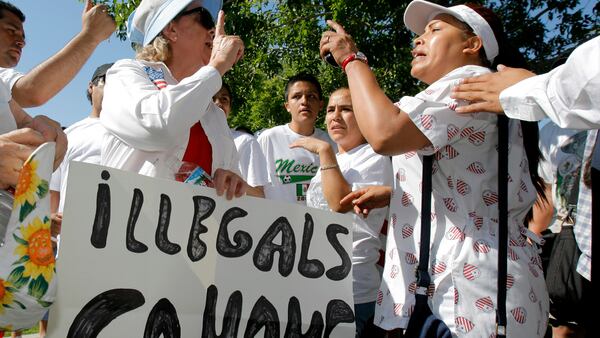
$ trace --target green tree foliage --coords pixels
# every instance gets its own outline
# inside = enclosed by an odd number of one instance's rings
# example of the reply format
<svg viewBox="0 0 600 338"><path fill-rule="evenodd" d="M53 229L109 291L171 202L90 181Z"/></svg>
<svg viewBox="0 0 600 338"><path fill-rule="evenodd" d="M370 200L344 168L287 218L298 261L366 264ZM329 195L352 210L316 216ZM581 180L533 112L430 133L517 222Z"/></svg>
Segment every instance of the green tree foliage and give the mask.
<svg viewBox="0 0 600 338"><path fill-rule="evenodd" d="M289 115L284 108L284 88L287 78L303 70L315 74L321 81L325 95L336 88L346 85L346 79L340 69L331 67L319 58L319 42L322 32L328 29L324 20L332 19L342 24L353 37L359 47L368 57L381 86L391 99L398 100L402 95L415 93L423 86L410 76L410 53L413 36L403 25L403 12L409 1L393 0L230 0L224 2L224 9L227 14L226 33L242 36L246 45L245 56L224 79L232 86L234 111L230 119L231 125L243 125L255 130L275 126L289 121ZM514 46L520 48L535 71L546 71L556 58L571 51L573 47L598 34L600 5L596 3L593 8L588 0L491 0L483 1L471 0L492 7L503 20L507 32ZM119 36L123 38L126 18L140 0L105 0L112 8L120 29ZM443 5L459 4L464 1L436 1Z"/></svg>
<svg viewBox="0 0 600 338"><path fill-rule="evenodd" d="M127 20L129 16L135 9L139 4L142 0L95 0L94 3L97 4L106 4L109 8L109 12L115 19L117 26L116 34L120 39L125 40L126 38L126 26ZM85 0L78 0L81 2L85 2Z"/></svg>

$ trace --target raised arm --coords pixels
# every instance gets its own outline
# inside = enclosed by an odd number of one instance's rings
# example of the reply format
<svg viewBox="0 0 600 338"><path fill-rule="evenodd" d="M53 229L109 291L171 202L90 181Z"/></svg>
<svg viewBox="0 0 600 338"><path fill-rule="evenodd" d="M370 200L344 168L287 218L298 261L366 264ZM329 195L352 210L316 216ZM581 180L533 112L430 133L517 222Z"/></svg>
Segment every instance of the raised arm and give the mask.
<svg viewBox="0 0 600 338"><path fill-rule="evenodd" d="M472 105L456 110L460 112L469 112L481 110L499 113L502 109L508 117L522 120L535 121L548 117L556 124L563 128L580 129L596 129L600 127L600 97L598 93L600 86L600 64L596 61L600 59L600 37L596 37L575 48L564 64L557 67L547 73L536 76L527 70L504 67L499 68L499 72L479 78L467 79L455 89L454 98L472 101Z"/></svg>
<svg viewBox="0 0 600 338"><path fill-rule="evenodd" d="M365 62L348 62L345 68L352 97L352 103L356 119L365 138L377 153L388 155L395 155L420 149L431 144L428 140L415 125L406 113L402 112L386 95L380 87L374 74ZM320 53L322 57L331 52L338 64L342 64L347 58L359 50L352 39L338 23L328 20L327 24L335 30L323 33L320 43Z"/></svg>
<svg viewBox="0 0 600 338"><path fill-rule="evenodd" d="M109 37L115 29L115 22L107 12L107 5L93 5L92 0L87 0L82 17L82 30L64 47L57 53L30 71L17 81L12 89L12 96L22 107L32 107L42 105L53 97L71 81L101 42Z"/></svg>

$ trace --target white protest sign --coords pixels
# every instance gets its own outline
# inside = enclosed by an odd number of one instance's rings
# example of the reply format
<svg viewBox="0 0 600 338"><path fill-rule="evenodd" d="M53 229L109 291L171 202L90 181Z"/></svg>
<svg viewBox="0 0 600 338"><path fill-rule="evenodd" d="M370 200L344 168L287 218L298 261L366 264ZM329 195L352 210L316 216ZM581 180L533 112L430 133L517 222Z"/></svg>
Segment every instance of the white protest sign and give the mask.
<svg viewBox="0 0 600 338"><path fill-rule="evenodd" d="M73 162L70 167L61 238L61 251L57 261L58 289L57 300L50 313L49 337L239 337L243 336L290 337L311 336L354 337L351 263L352 219L348 216L279 202L248 197L228 201L216 196L213 189L148 177L94 165Z"/></svg>

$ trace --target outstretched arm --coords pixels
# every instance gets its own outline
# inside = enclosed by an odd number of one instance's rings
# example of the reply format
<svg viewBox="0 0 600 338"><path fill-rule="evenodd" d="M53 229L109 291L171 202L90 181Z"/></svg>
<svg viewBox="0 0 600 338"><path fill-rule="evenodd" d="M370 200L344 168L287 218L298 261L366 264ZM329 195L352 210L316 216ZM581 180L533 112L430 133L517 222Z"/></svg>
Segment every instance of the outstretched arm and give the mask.
<svg viewBox="0 0 600 338"><path fill-rule="evenodd" d="M22 107L35 107L43 104L53 97L71 81L91 55L100 42L108 38L115 29L115 22L107 12L107 5L93 5L92 0L87 0L82 17L82 29L63 49L33 69L18 80L12 88L12 96Z"/></svg>
<svg viewBox="0 0 600 338"><path fill-rule="evenodd" d="M500 64L497 72L471 78L462 79L462 83L455 87L450 97L461 100L470 101L469 105L457 107L456 111L462 113L490 112L500 114L504 114L500 101L500 93L509 87L525 79L535 76L535 74L525 69L506 67Z"/></svg>

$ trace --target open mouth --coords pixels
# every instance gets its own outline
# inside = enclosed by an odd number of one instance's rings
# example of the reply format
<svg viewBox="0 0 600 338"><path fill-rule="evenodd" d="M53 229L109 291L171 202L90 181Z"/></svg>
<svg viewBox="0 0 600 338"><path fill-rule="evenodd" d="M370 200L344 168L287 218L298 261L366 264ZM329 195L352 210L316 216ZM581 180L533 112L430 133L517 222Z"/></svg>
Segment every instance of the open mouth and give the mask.
<svg viewBox="0 0 600 338"><path fill-rule="evenodd" d="M413 57L413 59L419 59L425 57L426 55L425 53L419 50L413 50L411 53Z"/></svg>

